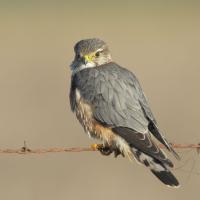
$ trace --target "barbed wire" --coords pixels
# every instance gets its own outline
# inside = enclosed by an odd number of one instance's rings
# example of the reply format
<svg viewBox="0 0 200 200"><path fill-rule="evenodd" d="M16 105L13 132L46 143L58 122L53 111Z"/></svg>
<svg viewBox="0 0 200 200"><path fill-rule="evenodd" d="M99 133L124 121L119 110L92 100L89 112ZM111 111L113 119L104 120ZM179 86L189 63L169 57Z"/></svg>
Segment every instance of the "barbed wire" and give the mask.
<svg viewBox="0 0 200 200"><path fill-rule="evenodd" d="M95 149L91 144L91 147L62 147L44 148L38 148L32 149L28 147L25 141L24 140L24 144L21 148L15 149L10 149L8 148L4 149L0 149L0 154L17 154L21 155L36 154L54 153L59 153L76 152L76 153L83 152L87 152L98 151L98 149ZM199 155L200 151L200 143L198 144L171 144L173 148L180 149L195 149ZM165 148L163 144L162 146L160 143L159 147L161 148Z"/></svg>

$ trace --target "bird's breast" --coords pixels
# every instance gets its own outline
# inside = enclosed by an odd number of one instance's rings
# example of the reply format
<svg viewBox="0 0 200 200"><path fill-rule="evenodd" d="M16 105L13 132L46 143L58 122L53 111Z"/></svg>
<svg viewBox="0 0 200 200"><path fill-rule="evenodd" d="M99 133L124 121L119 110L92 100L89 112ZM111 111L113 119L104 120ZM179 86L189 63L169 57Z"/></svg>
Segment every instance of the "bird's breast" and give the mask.
<svg viewBox="0 0 200 200"><path fill-rule="evenodd" d="M104 143L115 147L117 146L124 155L130 159L132 159L132 155L131 150L129 146L125 140L117 135L113 132L112 128L106 127L101 124L94 119L93 116L93 112L92 105L88 104L82 97L79 90L77 89L76 88L75 95L76 102L75 111L76 115L79 121L82 125L83 126L86 133L88 133L89 136L94 138L101 139Z"/></svg>
<svg viewBox="0 0 200 200"><path fill-rule="evenodd" d="M90 105L84 102L83 98L82 98L78 89L77 88L75 92L76 100L76 106L75 111L77 118L84 128L84 129L91 137L91 134L93 130L92 121L93 121L92 116L92 110Z"/></svg>
<svg viewBox="0 0 200 200"><path fill-rule="evenodd" d="M77 88L75 92L76 98L76 106L75 111L77 118L81 124L84 128L85 132L88 133L89 136L96 138L101 139L107 142L107 143L111 143L111 142L113 139L114 135L112 131L109 127L105 127L96 121L93 117L93 112L92 105L89 105L81 96L81 94L79 90Z"/></svg>

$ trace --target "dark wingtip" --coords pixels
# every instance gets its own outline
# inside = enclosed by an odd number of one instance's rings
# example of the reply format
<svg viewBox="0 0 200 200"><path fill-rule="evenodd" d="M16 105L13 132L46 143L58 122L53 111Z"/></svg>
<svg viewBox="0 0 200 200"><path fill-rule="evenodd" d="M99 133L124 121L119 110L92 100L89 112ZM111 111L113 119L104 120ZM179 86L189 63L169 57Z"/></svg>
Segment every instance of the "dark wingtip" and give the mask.
<svg viewBox="0 0 200 200"><path fill-rule="evenodd" d="M166 185L171 187L175 187L175 188L180 186L179 182L178 181L174 175L169 171L167 170L163 171L159 171L151 170L152 173L162 182Z"/></svg>
<svg viewBox="0 0 200 200"><path fill-rule="evenodd" d="M174 156L177 160L181 160L181 158L175 150L171 147L170 151L172 152Z"/></svg>
<svg viewBox="0 0 200 200"><path fill-rule="evenodd" d="M181 158L178 154L174 149L172 146L172 143L169 143L167 148L174 156L177 160L181 160Z"/></svg>

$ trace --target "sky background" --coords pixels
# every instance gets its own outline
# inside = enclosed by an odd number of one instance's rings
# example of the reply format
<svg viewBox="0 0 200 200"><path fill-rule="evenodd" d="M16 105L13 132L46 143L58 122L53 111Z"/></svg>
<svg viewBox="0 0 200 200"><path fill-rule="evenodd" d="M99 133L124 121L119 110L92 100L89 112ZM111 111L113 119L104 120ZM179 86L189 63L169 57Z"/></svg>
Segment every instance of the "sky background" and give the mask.
<svg viewBox="0 0 200 200"><path fill-rule="evenodd" d="M200 61L199 57L200 47L200 1L164 1L159 0L145 1L117 1L111 0L91 1L87 0L83 1L36 1L4 1L0 0L0 144L0 148L18 148L22 146L25 139L30 148L88 146L95 141L89 139L70 110L68 94L70 87L70 78L71 74L69 66L74 57L73 46L79 39L94 37L98 37L106 41L110 47L113 58L116 62L134 72L140 81L161 129L169 141L177 143L198 143L200 139L199 127L200 77ZM53 200L104 199L160 199L183 200L199 198L200 170L200 158L193 152L181 151L182 161L178 163L170 156L175 163L177 169L172 170L183 186L179 189L167 188L161 183L145 168L123 158L103 157L97 152L92 152L21 156L13 155L0 155L0 199L9 200Z"/></svg>

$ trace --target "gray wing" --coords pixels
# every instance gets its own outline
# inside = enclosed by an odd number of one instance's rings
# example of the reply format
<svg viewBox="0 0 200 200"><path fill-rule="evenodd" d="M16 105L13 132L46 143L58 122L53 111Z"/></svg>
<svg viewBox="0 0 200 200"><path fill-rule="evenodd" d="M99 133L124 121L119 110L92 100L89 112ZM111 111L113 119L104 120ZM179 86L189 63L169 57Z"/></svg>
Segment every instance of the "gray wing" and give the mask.
<svg viewBox="0 0 200 200"><path fill-rule="evenodd" d="M169 165L172 166L171 161L166 158L166 157L153 141L152 141L148 132L149 124L148 117L155 121L152 113L149 107L146 99L135 76L130 72L125 69L121 68L114 69L110 68L106 70L101 70L95 80L96 94L92 105L94 106L94 118L98 121L107 126L111 126L114 132L119 135L127 141L129 145ZM108 72L112 69L112 73Z"/></svg>
<svg viewBox="0 0 200 200"><path fill-rule="evenodd" d="M149 141L149 124L151 123L157 127L155 120L144 95L137 79L132 73L114 63L110 63L103 66L89 69L83 70L74 77L74 82L81 93L81 95L91 106L92 104L94 118L100 123L105 125L111 127L116 130L117 127L129 128L133 131L126 134L135 134L134 140L129 142L134 146L138 143L142 149L138 149L144 152L145 142ZM155 157L155 155L160 153L157 148L149 148L146 145L146 152ZM143 141L134 133L144 134ZM164 156L160 154L157 158ZM143 148L140 144L144 143Z"/></svg>
<svg viewBox="0 0 200 200"><path fill-rule="evenodd" d="M142 90L142 89L136 77L135 78L135 86L137 91L139 95L139 101L143 110L145 115L149 122L148 127L149 131L155 136L157 140L161 142L168 150L172 152L174 156L178 159L180 159L179 155L177 154L169 143L166 139L161 133L157 125L157 123L154 117L149 105L146 97Z"/></svg>
<svg viewBox="0 0 200 200"><path fill-rule="evenodd" d="M91 105L92 105L94 118L99 122L107 126L113 127L120 126L132 128L134 130L141 133L148 133L148 120L145 116L139 101L137 92L134 86L134 81L131 73L124 69L113 63L99 67L82 70L75 75L72 80L71 87L70 97L72 110L74 110L74 92L77 87L80 92L82 97Z"/></svg>
<svg viewBox="0 0 200 200"><path fill-rule="evenodd" d="M105 125L113 127L120 126L125 127L129 127L137 132L144 133L148 133L148 120L145 115L139 101L139 96L137 91L135 87L135 82L131 73L123 68L120 68L114 65L114 67L110 66L106 68L99 69L99 73L95 80L95 94L94 101L91 103L94 107L94 118L98 121Z"/></svg>
<svg viewBox="0 0 200 200"><path fill-rule="evenodd" d="M126 141L127 141L132 148L135 156L140 161L141 152L145 153L145 154L157 159L163 163L167 164L168 166L173 167L173 165L172 163L165 155L160 149L151 139L150 135L148 134L144 134L138 133L133 130L129 128L123 127L115 127L117 128L113 128L113 131L120 136Z"/></svg>

